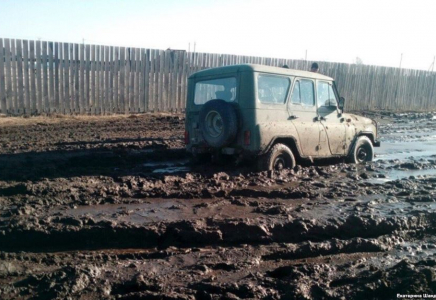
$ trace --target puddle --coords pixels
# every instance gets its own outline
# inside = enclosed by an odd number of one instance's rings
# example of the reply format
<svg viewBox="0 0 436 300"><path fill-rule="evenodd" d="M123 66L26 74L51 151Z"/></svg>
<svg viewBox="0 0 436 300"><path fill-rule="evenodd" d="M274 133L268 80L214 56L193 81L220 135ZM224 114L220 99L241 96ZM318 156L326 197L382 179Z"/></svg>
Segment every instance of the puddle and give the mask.
<svg viewBox="0 0 436 300"><path fill-rule="evenodd" d="M200 218L197 214L201 214L201 217L219 219L245 217L243 216L259 217L261 214L252 213L252 208L243 206L232 206L231 210L228 209L229 205L228 201L212 201L209 199L191 199L188 204L185 200L167 199L150 199L147 203L135 204L110 204L86 206L80 206L74 209L61 210L57 208L52 211L55 213L62 213L77 218L86 217L93 217L97 222L103 220L113 220L119 222L129 222L137 224L145 224L165 221L166 222L172 222L184 220L190 220Z"/></svg>
<svg viewBox="0 0 436 300"><path fill-rule="evenodd" d="M422 177L431 177L436 176L436 169L423 169L419 170L389 170L383 173L386 175L386 178L373 178L366 180L366 182L378 184L381 184L386 182L393 181L400 179L405 179L411 177L409 176L413 176L417 178Z"/></svg>
<svg viewBox="0 0 436 300"><path fill-rule="evenodd" d="M153 173L169 173L186 172L190 170L190 168L188 167L169 167L165 168L154 169Z"/></svg>
<svg viewBox="0 0 436 300"><path fill-rule="evenodd" d="M409 138L399 141L395 141L387 137L383 139L380 148L375 148L376 160L384 159L388 160L395 159L403 160L412 158L416 160L416 159L429 157L436 154L436 134L432 134L419 137Z"/></svg>
<svg viewBox="0 0 436 300"><path fill-rule="evenodd" d="M176 160L172 161L156 162L151 162L145 163L141 166L148 168L156 168L151 172L154 173L170 173L185 172L190 171L190 169L187 165L189 161L187 160Z"/></svg>

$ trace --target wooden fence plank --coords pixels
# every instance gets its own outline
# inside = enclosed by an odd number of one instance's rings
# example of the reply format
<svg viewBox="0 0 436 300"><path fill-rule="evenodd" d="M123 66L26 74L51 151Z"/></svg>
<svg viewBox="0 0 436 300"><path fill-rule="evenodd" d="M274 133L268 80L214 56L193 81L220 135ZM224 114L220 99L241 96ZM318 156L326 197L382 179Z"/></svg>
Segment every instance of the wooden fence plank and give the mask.
<svg viewBox="0 0 436 300"><path fill-rule="evenodd" d="M80 44L79 49L79 104L78 102L79 113L82 114L84 113L85 99L85 93L84 82L85 84L84 75L84 56L85 48L84 44Z"/></svg>
<svg viewBox="0 0 436 300"><path fill-rule="evenodd" d="M140 62L140 50L141 49L137 48L135 50L135 56L134 63L135 61L134 78L134 112L139 112L140 110L139 103L140 103L139 99L140 95L139 88L139 73L141 69Z"/></svg>
<svg viewBox="0 0 436 300"><path fill-rule="evenodd" d="M49 89L49 107L47 111L48 112L53 112L55 108L55 101L54 88L55 84L54 79L55 79L54 68L54 47L53 42L49 42L48 45L48 73L49 81L48 79Z"/></svg>
<svg viewBox="0 0 436 300"><path fill-rule="evenodd" d="M19 114L24 113L24 95L23 74L23 64L22 41L20 40L16 40L16 52L17 68L18 90L18 100L16 112Z"/></svg>
<svg viewBox="0 0 436 300"><path fill-rule="evenodd" d="M4 66L5 57L4 50L3 39L0 38L0 110L2 114L6 114L7 112L6 99L5 70L5 64Z"/></svg>
<svg viewBox="0 0 436 300"><path fill-rule="evenodd" d="M118 90L119 78L119 49L118 47L114 47L113 68L113 101L112 99L113 104L113 108L112 112L116 112L118 113L120 112L119 101L119 94Z"/></svg>
<svg viewBox="0 0 436 300"><path fill-rule="evenodd" d="M159 52L159 68L158 91L158 95L159 111L164 111L165 103L164 104L163 91L164 77L165 57L165 51L161 50Z"/></svg>
<svg viewBox="0 0 436 300"><path fill-rule="evenodd" d="M30 114L30 86L29 61L29 44L27 40L23 40L23 44L22 42L23 47L22 52L23 50L23 72L24 94L24 101L23 112L26 114Z"/></svg>
<svg viewBox="0 0 436 300"><path fill-rule="evenodd" d="M76 114L80 112L80 84L79 80L80 70L79 46L79 44L74 44L74 58L73 60L74 70L74 113Z"/></svg>
<svg viewBox="0 0 436 300"><path fill-rule="evenodd" d="M99 104L98 111L99 109L99 114L104 114L104 105L105 101L104 96L105 98L104 84L105 66L104 62L105 60L104 55L105 51L105 47L101 45L100 50L100 58L99 65L100 63L99 76L99 93L100 95L99 100Z"/></svg>
<svg viewBox="0 0 436 300"><path fill-rule="evenodd" d="M11 102L12 100L11 111L13 114L17 113L18 101L18 86L17 69L16 52L16 48L15 44L16 42L13 38L10 42L11 52L11 57L10 55L11 63L11 71L12 91L12 97Z"/></svg>
<svg viewBox="0 0 436 300"><path fill-rule="evenodd" d="M95 114L99 114L101 113L100 106L100 86L101 60L101 46L97 45L96 47L96 51L95 74L95 91L94 108Z"/></svg>
<svg viewBox="0 0 436 300"><path fill-rule="evenodd" d="M120 47L120 55L119 76L119 111L120 113L124 113L126 112L125 89L125 78L126 70L125 72L126 67L125 62L125 47Z"/></svg>
<svg viewBox="0 0 436 300"><path fill-rule="evenodd" d="M160 111L160 105L159 90L160 72L159 74L160 66L160 50L154 50L154 57L153 61L154 69L153 90L152 88L153 93L154 105L154 112L156 112Z"/></svg>
<svg viewBox="0 0 436 300"><path fill-rule="evenodd" d="M31 100L30 107L30 113L34 114L35 112L36 114L36 101L37 103L36 94L36 84L35 79L36 71L35 50L35 41L30 41L29 57L30 75L30 102Z"/></svg>
<svg viewBox="0 0 436 300"><path fill-rule="evenodd" d="M36 98L37 96L36 103L36 110L37 114L42 112L43 102L43 91L42 80L43 76L42 71L42 59L41 55L42 51L41 47L41 43L40 41L36 41L36 50L35 48L36 54Z"/></svg>
<svg viewBox="0 0 436 300"><path fill-rule="evenodd" d="M150 66L149 60L150 56L150 51L147 49L144 54L144 65L145 63L144 72L144 104L145 110L146 112L150 111L149 94L148 90L149 92Z"/></svg>
<svg viewBox="0 0 436 300"><path fill-rule="evenodd" d="M42 92L43 98L43 102L41 108L41 112L48 112L49 105L48 90L48 61L47 46L47 42L42 42L42 68L43 74L42 82L43 86L42 88L43 94Z"/></svg>
<svg viewBox="0 0 436 300"><path fill-rule="evenodd" d="M64 56L64 67L63 71L64 75L64 100L63 109L64 113L68 113L69 114L71 112L70 107L70 59L69 46L68 42L63 44Z"/></svg>
<svg viewBox="0 0 436 300"><path fill-rule="evenodd" d="M90 94L91 92L90 87L90 83L91 63L91 59L90 55L91 55L90 45L85 45L85 96L85 104L84 109L87 114L91 113L90 112Z"/></svg>
<svg viewBox="0 0 436 300"><path fill-rule="evenodd" d="M129 93L129 112L131 112L135 111L134 100L134 83L135 63L135 48L129 48L128 54L128 58L129 58L127 63L128 65L129 75L128 79L129 79L128 89Z"/></svg>
<svg viewBox="0 0 436 300"><path fill-rule="evenodd" d="M108 86L108 109L107 109L110 114L111 114L115 111L113 111L114 107L113 100L113 85L114 75L113 71L114 63L114 47L110 46L112 47L109 47L109 63L108 70L109 68L108 81L109 81Z"/></svg>
<svg viewBox="0 0 436 300"><path fill-rule="evenodd" d="M106 114L110 112L110 103L109 105L110 99L110 95L109 86L110 82L109 73L110 53L109 46L105 46L104 49L104 86L103 86L105 93L104 92L103 108L104 114Z"/></svg>
<svg viewBox="0 0 436 300"><path fill-rule="evenodd" d="M163 78L163 87L162 85L163 91L163 111L169 111L170 109L169 100L170 102L169 95L169 78L170 58L170 50L166 50L165 53L164 67Z"/></svg>
<svg viewBox="0 0 436 300"><path fill-rule="evenodd" d="M90 50L90 96L89 100L90 112L92 115L95 114L95 99L96 83L95 85L96 79L96 71L95 73L96 67L96 53L95 45L91 45Z"/></svg>
<svg viewBox="0 0 436 300"><path fill-rule="evenodd" d="M56 112L60 112L60 107L59 88L59 45L58 43L54 43L54 58L53 62L54 72L54 81L53 79L54 85L54 111Z"/></svg>
<svg viewBox="0 0 436 300"><path fill-rule="evenodd" d="M145 82L144 77L145 79L145 64L146 66L145 59L145 49L141 48L140 51L140 59L139 57L140 62L139 81L139 111L144 113L145 109L145 89L144 91Z"/></svg>
<svg viewBox="0 0 436 300"><path fill-rule="evenodd" d="M64 112L64 105L65 101L64 90L64 50L63 43L59 42L57 48L59 51L58 57L59 59L58 64L59 84L59 112L65 113Z"/></svg>
<svg viewBox="0 0 436 300"><path fill-rule="evenodd" d="M7 111L9 113L13 113L13 100L14 96L13 85L12 75L11 48L10 43L11 45L10 39L4 39L5 53L5 77L6 81L5 85L6 93L5 92Z"/></svg>
<svg viewBox="0 0 436 300"><path fill-rule="evenodd" d="M179 64L179 51L173 51L172 61L171 70L171 76L170 91L171 89L170 96L170 107L172 111L177 111L177 76Z"/></svg>
<svg viewBox="0 0 436 300"><path fill-rule="evenodd" d="M155 92L154 94L155 88L155 54L155 50L151 49L150 52L150 68L149 81L149 97L150 107L151 111L156 111L157 109L157 101L155 98Z"/></svg>

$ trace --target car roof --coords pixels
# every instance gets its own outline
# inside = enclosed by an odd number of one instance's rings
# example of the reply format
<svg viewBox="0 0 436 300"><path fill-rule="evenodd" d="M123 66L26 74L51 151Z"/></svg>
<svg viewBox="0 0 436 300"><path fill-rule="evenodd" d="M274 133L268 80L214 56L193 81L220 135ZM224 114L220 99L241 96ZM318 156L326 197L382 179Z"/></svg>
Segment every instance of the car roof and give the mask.
<svg viewBox="0 0 436 300"><path fill-rule="evenodd" d="M227 73L246 72L259 72L275 74L286 75L290 76L303 77L315 79L319 79L331 81L334 79L332 78L318 73L312 72L292 69L262 65L254 64L241 64L237 65L232 65L220 67L212 68L200 71L192 74L189 78L195 78L211 76L218 75L223 75Z"/></svg>

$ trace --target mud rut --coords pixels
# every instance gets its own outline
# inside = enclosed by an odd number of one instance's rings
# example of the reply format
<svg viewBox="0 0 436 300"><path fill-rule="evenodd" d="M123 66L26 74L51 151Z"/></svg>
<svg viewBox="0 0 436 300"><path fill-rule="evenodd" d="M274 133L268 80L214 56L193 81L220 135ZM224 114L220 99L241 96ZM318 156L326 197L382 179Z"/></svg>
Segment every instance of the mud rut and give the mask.
<svg viewBox="0 0 436 300"><path fill-rule="evenodd" d="M436 144L436 122L434 114L379 114L370 115L379 120L384 148L376 149L377 160L365 166L348 165L338 161L306 165L279 173L255 172L249 166L191 166L183 149L183 115L147 115L126 117L41 119L2 124L0 131L0 299L332 299L395 299L397 294L436 293L436 236L436 157L433 149Z"/></svg>

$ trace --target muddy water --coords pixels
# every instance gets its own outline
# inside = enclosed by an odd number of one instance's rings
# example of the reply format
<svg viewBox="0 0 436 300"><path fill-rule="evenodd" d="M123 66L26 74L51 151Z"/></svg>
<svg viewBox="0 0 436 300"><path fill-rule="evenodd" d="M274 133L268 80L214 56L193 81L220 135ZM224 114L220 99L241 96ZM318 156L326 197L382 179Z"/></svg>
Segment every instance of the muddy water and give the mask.
<svg viewBox="0 0 436 300"><path fill-rule="evenodd" d="M372 114L379 120L382 146L376 149L376 161L362 167L340 163L299 167L278 173L256 172L246 166L191 166L182 148L183 116L140 116L99 120L78 119L57 123L24 124L2 128L0 132L0 162L3 169L0 175L0 299L354 299L395 299L397 294L436 294L436 250L434 234L436 230L436 124L433 114L379 114Z"/></svg>

